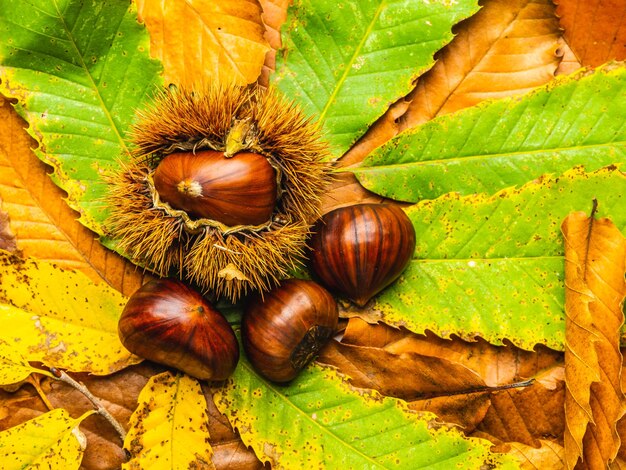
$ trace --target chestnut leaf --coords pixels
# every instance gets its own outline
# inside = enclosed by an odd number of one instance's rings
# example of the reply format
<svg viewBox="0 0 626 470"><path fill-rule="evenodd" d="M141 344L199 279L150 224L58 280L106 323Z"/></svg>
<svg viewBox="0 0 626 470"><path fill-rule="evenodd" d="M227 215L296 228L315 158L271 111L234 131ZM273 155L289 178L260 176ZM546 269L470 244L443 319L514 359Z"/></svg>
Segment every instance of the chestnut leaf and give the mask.
<svg viewBox="0 0 626 470"><path fill-rule="evenodd" d="M138 18L145 23L150 35L150 47L152 56L158 58L163 62L165 83L173 83L196 87L210 84L216 79L223 82L233 82L244 85L254 82L260 74L269 45L264 37L265 28L261 17L263 10L256 0L238 0L204 1L196 3L178 1L158 2L147 0L137 0Z"/></svg>
<svg viewBox="0 0 626 470"><path fill-rule="evenodd" d="M563 351L565 327L564 249L559 227L563 219L571 212L577 210L590 211L593 198L598 200L598 215L610 217L621 230L626 230L626 214L623 197L626 192L626 176L614 166L589 173L580 168L566 172L562 177L546 177L517 189L508 189L490 197L483 195L462 196L450 194L433 201L424 201L411 207L407 211L414 224L417 240L414 258L399 280L375 299L369 309L381 320L391 325L403 326L418 334L429 330L445 338L453 334L470 341L479 335L493 344L501 344L506 338L519 347L531 350L537 343Z"/></svg>
<svg viewBox="0 0 626 470"><path fill-rule="evenodd" d="M611 65L592 71L582 71L533 91L527 95L487 102L460 112L452 116L442 116L397 137L368 156L354 172L358 179L367 189L386 197L409 202L417 202L423 199L434 199L451 191L464 195L479 193L493 194L508 187L520 186L545 174L559 175L576 166L583 165L589 172L607 165L626 162L626 128L623 124L623 110L626 106L626 67Z"/></svg>
<svg viewBox="0 0 626 470"><path fill-rule="evenodd" d="M79 372L89 372L102 375L109 374L140 361L123 347L118 337L117 322L126 300L124 296L104 285L94 284L82 273L62 270L49 263L22 259L4 252L0 252L0 324L0 340L15 345L27 361L40 361L47 365Z"/></svg>
<svg viewBox="0 0 626 470"><path fill-rule="evenodd" d="M0 386L17 384L27 378L31 373L36 372L41 373L42 371L29 365L22 352L20 343L10 343L0 338ZM0 313L4 313L4 306L0 306Z"/></svg>
<svg viewBox="0 0 626 470"><path fill-rule="evenodd" d="M74 420L64 409L55 409L51 411L10 429L0 432L0 460L5 468L33 468L38 467L71 469L79 469L86 443L84 436L78 427L82 421L94 412L91 411Z"/></svg>
<svg viewBox="0 0 626 470"><path fill-rule="evenodd" d="M27 131L40 145L36 152L39 157L54 168L53 180L68 193L69 205L81 213L81 223L98 232L106 214L101 201L106 186L102 182L102 171L115 165L115 160L126 152L125 138L135 111L160 84L161 64L149 58L149 40L144 27L137 22L134 4L120 0L101 2L79 2L68 0L27 2L22 0L6 0L0 9L0 92L9 97L18 99L17 110L30 124Z"/></svg>
<svg viewBox="0 0 626 470"><path fill-rule="evenodd" d="M130 419L130 428L124 442L124 447L132 458L121 468L152 468L165 466L169 468L214 468L211 462L213 452L209 443L210 436L208 426L207 404L198 381L184 374L175 375L170 372L164 372L150 378L138 397L138 406Z"/></svg>
<svg viewBox="0 0 626 470"><path fill-rule="evenodd" d="M306 112L317 117L336 156L341 156L394 101L408 93L413 87L413 80L434 64L433 54L452 39L452 26L478 10L477 0L462 0L451 2L416 2L412 0L361 0L347 3L330 0L298 0L293 3L283 30L283 48L277 52L276 73L272 78L275 85L288 96L302 105Z"/></svg>
<svg viewBox="0 0 626 470"><path fill-rule="evenodd" d="M227 416L245 444L253 447L260 460L278 468L332 467L337 468L430 468L439 464L456 468L475 469L483 465L501 469L518 468L516 460L506 455L490 453L491 443L481 439L464 437L460 430L441 424L433 414L412 412L402 400L383 397L376 392L352 387L332 369L310 364L288 387L275 385L260 378L246 360L242 358L233 376L224 387L214 390L214 401L219 410Z"/></svg>

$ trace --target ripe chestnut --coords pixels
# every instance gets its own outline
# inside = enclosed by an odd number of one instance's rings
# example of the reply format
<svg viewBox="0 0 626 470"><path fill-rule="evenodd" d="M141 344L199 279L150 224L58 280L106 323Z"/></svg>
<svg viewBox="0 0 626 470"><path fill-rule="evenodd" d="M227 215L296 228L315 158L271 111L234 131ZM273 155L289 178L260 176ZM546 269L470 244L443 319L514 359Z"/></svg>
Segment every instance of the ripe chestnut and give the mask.
<svg viewBox="0 0 626 470"><path fill-rule="evenodd" d="M158 165L153 176L154 186L161 200L168 203L172 208L185 211L193 218L206 218L220 222L228 226L243 225L258 225L268 222L275 208L278 193L276 172L266 157L256 153L242 152L227 158L223 152L205 150L194 153L190 152L179 152L168 155Z"/></svg>
<svg viewBox="0 0 626 470"><path fill-rule="evenodd" d="M324 286L333 291L344 295L361 308L374 296L398 278L410 261L415 250L416 238L413 224L406 214L399 206L390 204L359 204L336 209L324 215L314 227L314 234L311 240L311 267Z"/></svg>
<svg viewBox="0 0 626 470"><path fill-rule="evenodd" d="M242 319L241 328L243 347L250 362L260 374L274 382L286 382L291 380L304 368L335 333L338 321L338 312L336 303L332 295L320 285L312 281L295 279L285 281L265 295L263 300L259 295L250 301Z"/></svg>
<svg viewBox="0 0 626 470"><path fill-rule="evenodd" d="M158 363L176 368L198 379L215 380L225 380L234 370L239 358L239 346L234 332L224 317L215 309L196 291L176 280L160 279L150 281L137 290L129 299L118 322L118 332L123 345L132 353Z"/></svg>

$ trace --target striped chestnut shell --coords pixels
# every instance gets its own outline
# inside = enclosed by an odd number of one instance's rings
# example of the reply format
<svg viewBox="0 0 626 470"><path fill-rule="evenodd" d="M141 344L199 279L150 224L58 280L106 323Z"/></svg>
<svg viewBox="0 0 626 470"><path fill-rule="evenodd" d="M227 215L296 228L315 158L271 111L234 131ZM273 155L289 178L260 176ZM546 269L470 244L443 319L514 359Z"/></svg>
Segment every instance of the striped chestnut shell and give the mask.
<svg viewBox="0 0 626 470"><path fill-rule="evenodd" d="M255 369L262 375L272 381L281 383L290 381L305 367L336 332L338 321L338 312L337 305L332 295L320 285L310 280L290 279L284 281L264 296L257 295L249 301L241 323L242 343L248 359Z"/></svg>
<svg viewBox="0 0 626 470"><path fill-rule="evenodd" d="M415 250L416 238L412 222L406 214L399 206L390 204L359 204L336 209L324 215L314 227L314 234L311 240L311 267L323 285L333 292L344 295L361 308L373 297L396 280L408 265Z"/></svg>
<svg viewBox="0 0 626 470"><path fill-rule="evenodd" d="M150 281L137 290L129 299L118 322L118 334L124 346L132 353L154 362L175 368L198 379L219 381L228 378L234 370L239 358L239 347L235 334L225 318L202 297L199 293L177 280L160 279Z"/></svg>
<svg viewBox="0 0 626 470"><path fill-rule="evenodd" d="M223 152L206 150L197 152L176 152L165 157L158 165L153 176L154 186L161 200L168 203L172 208L185 211L192 217L210 219L228 226L247 225L259 225L269 221L277 201L278 188L276 172L265 156L250 152L242 152L227 157Z"/></svg>

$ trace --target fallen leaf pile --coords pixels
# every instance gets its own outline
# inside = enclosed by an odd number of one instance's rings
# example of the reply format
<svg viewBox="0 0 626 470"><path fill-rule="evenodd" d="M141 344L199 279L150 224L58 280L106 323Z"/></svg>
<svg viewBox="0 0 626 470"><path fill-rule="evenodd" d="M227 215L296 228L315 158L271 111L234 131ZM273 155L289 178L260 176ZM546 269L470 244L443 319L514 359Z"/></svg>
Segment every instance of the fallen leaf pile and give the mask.
<svg viewBox="0 0 626 470"><path fill-rule="evenodd" d="M157 461L169 468L452 468L593 469L626 467L626 417L623 302L626 295L626 185L625 162L626 50L626 0L609 2L573 0L461 0L457 2L273 0L95 2L0 0L0 161L0 461L3 468L40 465L66 469L152 468ZM336 176L323 201L323 212L351 203L393 201L403 205L418 235L414 256L401 278L361 309L340 298L341 330L293 383L278 386L261 378L243 356L232 378L222 383L205 383L145 361L125 351L117 336L117 321L127 297L151 276L119 254L104 228L103 179L126 156L134 113L158 87L181 84L201 87L215 80L275 87L318 122L332 150ZM64 370L98 398L99 406L54 374ZM219 305L232 325L240 322L241 306ZM126 431L119 434L97 409L101 405Z"/></svg>

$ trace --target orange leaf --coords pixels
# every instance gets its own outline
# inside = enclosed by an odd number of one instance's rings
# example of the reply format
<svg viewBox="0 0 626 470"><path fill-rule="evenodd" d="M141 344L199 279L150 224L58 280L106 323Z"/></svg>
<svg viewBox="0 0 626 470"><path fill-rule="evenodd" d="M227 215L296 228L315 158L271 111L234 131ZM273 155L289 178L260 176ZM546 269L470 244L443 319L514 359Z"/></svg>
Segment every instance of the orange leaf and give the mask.
<svg viewBox="0 0 626 470"><path fill-rule="evenodd" d="M564 31L564 37L580 62L585 66L597 66L612 60L626 60L626 27L624 27L624 15L626 15L626 0L557 0L557 13L560 18L560 24Z"/></svg>
<svg viewBox="0 0 626 470"><path fill-rule="evenodd" d="M566 428L564 434L565 457L568 468L574 468L580 457L589 468L604 468L610 462L614 460L620 446L620 438L616 430L616 423L626 412L626 400L621 385L622 356L619 349L620 329L623 323L622 302L626 293L624 274L626 270L626 240L609 219L596 220L580 211L569 215L561 225L565 242L566 326L565 372L566 384Z"/></svg>
<svg viewBox="0 0 626 470"><path fill-rule="evenodd" d="M162 61L165 69L165 82L198 87L215 81L234 82L238 84L246 84L256 81L261 71L266 53L270 48L264 36L265 29L261 17L261 8L257 0L222 0L218 2L207 0L172 0L165 2L153 0L137 0L137 6L139 19L144 21L150 34L151 54Z"/></svg>

